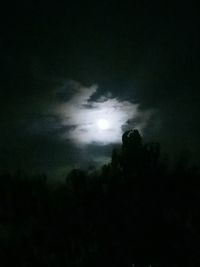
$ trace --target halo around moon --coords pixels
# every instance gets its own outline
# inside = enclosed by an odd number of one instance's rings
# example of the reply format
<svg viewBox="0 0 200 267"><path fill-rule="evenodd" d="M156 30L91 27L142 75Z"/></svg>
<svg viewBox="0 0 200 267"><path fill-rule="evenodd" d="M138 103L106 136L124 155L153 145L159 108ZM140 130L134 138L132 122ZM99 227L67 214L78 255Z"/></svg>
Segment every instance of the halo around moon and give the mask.
<svg viewBox="0 0 200 267"><path fill-rule="evenodd" d="M67 128L62 137L67 139L78 145L88 145L93 144L104 145L121 143L121 138L123 131L123 126L126 126L127 122L141 117L144 119L144 124L142 124L143 121L137 124L134 121L134 127L140 130L146 125L146 122L151 113L144 114L139 111L139 103L133 103L127 100L122 100L109 96L101 97L92 101L91 95L92 97L97 91L97 86L92 86L87 88L81 87L76 89L76 93L67 101L65 101L62 105L59 103L57 111L62 120L62 126Z"/></svg>

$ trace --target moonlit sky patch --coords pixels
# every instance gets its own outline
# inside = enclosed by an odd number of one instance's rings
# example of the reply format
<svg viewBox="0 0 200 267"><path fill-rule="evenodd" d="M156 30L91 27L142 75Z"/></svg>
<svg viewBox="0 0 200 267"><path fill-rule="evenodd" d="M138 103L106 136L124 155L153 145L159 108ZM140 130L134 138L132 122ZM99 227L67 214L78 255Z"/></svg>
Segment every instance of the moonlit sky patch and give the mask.
<svg viewBox="0 0 200 267"><path fill-rule="evenodd" d="M121 138L124 128L130 128L135 127L142 131L146 124L151 112L143 112L139 111L139 104L131 102L127 100L121 100L112 96L109 92L104 96L102 96L95 100L91 100L93 95L98 91L98 86L94 85L88 87L84 87L80 85L78 89L76 84L75 92L68 101L64 101L57 109L56 112L61 115L63 126L69 126L70 130L63 135L62 138L69 139L76 144L85 145L93 143L105 145L115 143L121 143Z"/></svg>

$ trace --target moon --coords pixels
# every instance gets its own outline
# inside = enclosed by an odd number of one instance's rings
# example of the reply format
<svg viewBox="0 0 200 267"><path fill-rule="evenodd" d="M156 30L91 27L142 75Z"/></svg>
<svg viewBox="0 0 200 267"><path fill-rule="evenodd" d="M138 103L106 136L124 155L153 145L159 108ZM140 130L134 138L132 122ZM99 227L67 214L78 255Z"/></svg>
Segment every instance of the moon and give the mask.
<svg viewBox="0 0 200 267"><path fill-rule="evenodd" d="M63 139L72 141L76 145L86 145L95 144L100 145L121 144L121 137L123 133L123 127L128 127L127 122L137 118L140 118L143 114L139 112L139 104L130 102L126 100L122 100L109 96L102 95L99 99L92 100L91 96L97 91L97 88L93 86L87 88L81 86L70 99L61 104L56 105L56 113L62 118L61 122L62 126L66 126L66 130L61 136ZM142 126L134 124L134 127L139 129L145 126L146 116L145 114L144 126L141 121Z"/></svg>
<svg viewBox="0 0 200 267"><path fill-rule="evenodd" d="M97 122L97 124L98 128L102 130L106 130L109 129L110 124L108 120L104 119L99 119Z"/></svg>

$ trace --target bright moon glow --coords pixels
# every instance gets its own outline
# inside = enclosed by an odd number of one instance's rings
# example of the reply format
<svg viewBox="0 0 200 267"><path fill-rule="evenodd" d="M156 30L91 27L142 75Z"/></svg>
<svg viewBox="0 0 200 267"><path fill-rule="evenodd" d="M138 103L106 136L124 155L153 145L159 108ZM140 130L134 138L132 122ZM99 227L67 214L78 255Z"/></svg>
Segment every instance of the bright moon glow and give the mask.
<svg viewBox="0 0 200 267"><path fill-rule="evenodd" d="M95 143L104 145L114 143L121 143L121 138L123 131L123 126L126 125L127 121L133 121L137 118L140 118L141 122L132 125L141 131L145 126L148 119L151 114L150 112L142 113L138 111L139 104L133 103L108 96L103 96L96 100L91 101L91 97L97 90L97 86L85 87L79 87L78 89L74 85L75 94L67 101L61 105L59 102L58 109L59 114L63 116L62 125L68 129L63 135L63 137L79 145L93 144Z"/></svg>
<svg viewBox="0 0 200 267"><path fill-rule="evenodd" d="M101 119L100 120L99 119L97 123L98 127L102 130L105 130L109 128L109 121L105 119Z"/></svg>

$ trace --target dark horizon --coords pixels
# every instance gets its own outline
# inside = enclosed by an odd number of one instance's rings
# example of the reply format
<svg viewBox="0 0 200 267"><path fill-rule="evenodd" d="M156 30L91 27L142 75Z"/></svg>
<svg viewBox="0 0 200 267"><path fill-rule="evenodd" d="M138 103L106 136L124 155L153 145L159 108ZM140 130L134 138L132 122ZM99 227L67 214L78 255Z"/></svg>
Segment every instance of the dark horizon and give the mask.
<svg viewBox="0 0 200 267"><path fill-rule="evenodd" d="M14 261L17 266L73 266L96 266L155 267L172 266L176 267L185 266L199 266L199 247L200 233L199 229L200 177L200 169L187 163L187 155L183 154L179 161L171 168L168 161L161 157L160 146L157 142L145 143L138 130L127 131L123 134L121 150L113 150L109 163L104 165L98 173L95 169L84 170L75 169L70 172L63 183L55 184L49 184L46 176L42 175L33 177L18 173L14 175L0 173L0 244L1 266L10 266Z"/></svg>

